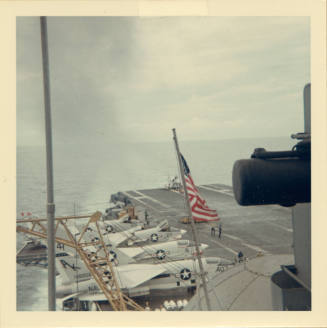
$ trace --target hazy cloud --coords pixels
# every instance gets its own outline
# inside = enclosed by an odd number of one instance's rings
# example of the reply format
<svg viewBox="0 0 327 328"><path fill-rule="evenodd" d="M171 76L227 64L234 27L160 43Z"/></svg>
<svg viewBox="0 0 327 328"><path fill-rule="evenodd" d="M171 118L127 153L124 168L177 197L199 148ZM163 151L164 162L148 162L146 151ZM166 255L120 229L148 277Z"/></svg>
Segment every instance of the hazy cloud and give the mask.
<svg viewBox="0 0 327 328"><path fill-rule="evenodd" d="M53 128L54 142L106 142L118 140L133 141L162 141L171 139L171 128L176 127L182 139L212 139L238 137L281 136L303 131L303 116L302 91L304 86L310 79L310 61L309 18L301 17L163 17L152 18L124 17L50 17L48 21ZM38 143L43 135L43 99L39 19L34 17L17 18L17 139L19 144Z"/></svg>

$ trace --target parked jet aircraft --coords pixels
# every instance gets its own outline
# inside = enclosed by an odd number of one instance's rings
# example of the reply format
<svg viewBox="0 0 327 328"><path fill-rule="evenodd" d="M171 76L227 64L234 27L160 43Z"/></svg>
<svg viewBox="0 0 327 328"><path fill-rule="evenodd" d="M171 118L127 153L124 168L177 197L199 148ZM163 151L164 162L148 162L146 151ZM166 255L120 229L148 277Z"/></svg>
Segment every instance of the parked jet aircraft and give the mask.
<svg viewBox="0 0 327 328"><path fill-rule="evenodd" d="M173 261L190 258L196 256L196 249L193 241L185 240L179 240L177 241L173 241L140 247L134 247L118 248L109 246L107 250L109 253L109 260L116 265L121 265L139 262L146 263L153 263ZM101 248L101 246L94 246L90 245L85 248L89 255L91 261L96 261L100 258L106 258L106 253ZM63 250L57 248L57 257L60 257L69 255L74 256L74 251L68 247L61 249ZM200 244L199 249L201 253L209 246L206 244Z"/></svg>
<svg viewBox="0 0 327 328"><path fill-rule="evenodd" d="M182 238L182 235L186 233L186 230L174 228L168 226L168 222L165 220L157 225L156 227L148 229L136 231L133 234L128 240L127 243L129 246L134 244L147 242L154 243L173 240L177 240ZM170 231L164 231L168 229L168 227Z"/></svg>
<svg viewBox="0 0 327 328"><path fill-rule="evenodd" d="M196 288L196 280L200 271L197 260L190 259L168 262L164 262L157 264L132 264L117 266L113 267L119 286L125 294L132 296L149 294L151 290L161 290L185 288ZM101 293L97 284L94 280L82 261L67 254L57 258L57 269L61 276L62 284L57 287L56 298L60 298L75 294L81 300L105 301L106 297ZM220 262L220 258L202 258L205 271L210 266L217 266ZM112 277L108 268L104 267L108 283Z"/></svg>
<svg viewBox="0 0 327 328"><path fill-rule="evenodd" d="M186 233L186 230L169 227L167 220L164 220L155 227L148 229L143 229L143 226L137 226L121 232L111 233L112 231L111 227L106 223L100 222L99 226L102 231L106 244L113 246L118 246L124 243L128 246L140 243L153 243L169 241L181 239L183 234ZM84 235L84 239L87 241L93 241L97 238L99 238L96 229L90 225ZM171 231L164 231L169 229Z"/></svg>
<svg viewBox="0 0 327 328"><path fill-rule="evenodd" d="M196 253L195 245L193 241L185 240L178 240L161 243L154 243L141 247L131 247L119 248L108 245L109 257L116 265L119 265L138 262L154 263L160 261L171 261L189 258L195 255ZM39 265L42 259L42 266L46 266L47 260L46 247L41 240L31 240L25 244L25 251L21 250L17 256L17 261L22 264ZM70 255L76 254L74 250L68 246L64 246L63 244L57 243L56 248L56 254L61 257L64 252ZM98 249L100 245L96 246L88 246L87 249L94 259L105 256L104 250ZM205 244L200 244L199 247L201 253L209 246Z"/></svg>
<svg viewBox="0 0 327 328"><path fill-rule="evenodd" d="M134 260L138 262L140 261L144 262L163 261L171 261L184 259L192 257L196 255L196 249L194 241L184 240L178 240L176 241L171 241L163 243L147 245L142 247L137 247L119 248L119 250L127 255L133 256ZM201 253L209 246L206 244L200 244L199 247ZM137 251L142 251L136 255Z"/></svg>

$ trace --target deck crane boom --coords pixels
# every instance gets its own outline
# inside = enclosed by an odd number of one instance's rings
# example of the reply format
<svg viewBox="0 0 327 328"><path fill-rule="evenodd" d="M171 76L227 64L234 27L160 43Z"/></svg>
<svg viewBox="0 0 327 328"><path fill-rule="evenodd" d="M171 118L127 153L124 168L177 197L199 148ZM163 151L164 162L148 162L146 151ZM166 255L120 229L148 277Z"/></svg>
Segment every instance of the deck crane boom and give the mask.
<svg viewBox="0 0 327 328"><path fill-rule="evenodd" d="M89 216L73 217L66 217L56 218L55 235L55 240L57 244L65 245L76 250L80 257L83 261L96 282L108 300L111 306L114 311L136 310L140 311L144 310L143 308L127 296L123 294L119 286L115 272L113 268L113 264L110 258L110 254L105 244L98 222L102 215L102 213L98 211L92 215L87 223L80 232L74 234L71 229L67 224L69 219L90 217ZM17 224L16 231L41 238L47 239L47 229L44 223L45 219L29 219L27 220L17 220ZM89 228L96 232L98 237L91 240L84 239ZM31 227L26 227L27 223ZM77 240L76 236L79 236Z"/></svg>

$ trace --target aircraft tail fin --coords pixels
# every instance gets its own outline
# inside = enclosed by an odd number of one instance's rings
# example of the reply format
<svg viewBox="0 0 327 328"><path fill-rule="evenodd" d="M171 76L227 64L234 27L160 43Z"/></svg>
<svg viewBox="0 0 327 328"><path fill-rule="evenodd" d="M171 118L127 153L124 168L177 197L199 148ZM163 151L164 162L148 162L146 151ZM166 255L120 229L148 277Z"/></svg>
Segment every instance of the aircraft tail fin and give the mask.
<svg viewBox="0 0 327 328"><path fill-rule="evenodd" d="M133 259L133 254L128 253L130 252L125 252L120 249L121 248L111 247L110 249L108 248L107 250L109 254L109 260L115 264L118 265L118 264L121 265L126 264L133 263L137 262ZM101 257L105 258L106 256L105 252L102 250L98 253Z"/></svg>
<svg viewBox="0 0 327 328"><path fill-rule="evenodd" d="M66 253L64 253L56 257L56 268L61 277L63 284L67 284L78 281L89 279L91 275L84 263L79 257L78 255L74 256ZM133 258L133 254L129 254L128 252L124 252L117 248L112 248L108 250L109 254L109 260L115 265L120 265L133 263L137 262ZM105 257L104 251L100 251L97 255L101 257ZM95 259L97 256L95 253Z"/></svg>
<svg viewBox="0 0 327 328"><path fill-rule="evenodd" d="M119 264L120 265L132 263L134 263L136 262L130 254L126 252L124 252L118 248L113 248L111 251L115 252L117 256L117 260Z"/></svg>
<svg viewBox="0 0 327 328"><path fill-rule="evenodd" d="M86 273L86 268L79 258L77 258L74 256L66 254L65 256L57 256L56 259L56 269L60 275L60 276L62 280L62 284L69 284L79 279L79 275L81 274L81 270L84 270Z"/></svg>
<svg viewBox="0 0 327 328"><path fill-rule="evenodd" d="M158 230L161 231L165 230L169 228L169 224L166 218L165 220L164 220L157 225Z"/></svg>

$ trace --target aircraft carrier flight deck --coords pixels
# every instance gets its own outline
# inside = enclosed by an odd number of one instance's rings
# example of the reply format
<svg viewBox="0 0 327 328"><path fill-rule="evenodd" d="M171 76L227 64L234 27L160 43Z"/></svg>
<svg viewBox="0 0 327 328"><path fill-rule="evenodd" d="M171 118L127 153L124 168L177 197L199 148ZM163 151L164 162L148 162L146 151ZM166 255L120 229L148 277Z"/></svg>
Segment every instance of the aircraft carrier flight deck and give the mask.
<svg viewBox="0 0 327 328"><path fill-rule="evenodd" d="M199 243L207 243L209 246L204 252L204 256L216 256L228 259L234 259L241 250L244 256L250 259L259 255L278 254L292 254L292 221L290 208L275 205L242 207L238 205L234 198L233 191L230 186L219 184L212 184L198 186L200 193L206 200L210 207L217 210L220 221L213 223L196 223L199 241ZM181 219L187 216L187 212L184 201L184 195L178 192L161 188L163 189L131 190L122 193L128 196L136 207L137 213L141 218L145 210L148 212L150 224L152 220L167 219L170 225L188 231L182 238L193 240L191 225L182 223ZM211 236L211 225L218 227L219 222L222 224L222 231L221 238L218 238L218 234L216 230L215 236Z"/></svg>

